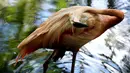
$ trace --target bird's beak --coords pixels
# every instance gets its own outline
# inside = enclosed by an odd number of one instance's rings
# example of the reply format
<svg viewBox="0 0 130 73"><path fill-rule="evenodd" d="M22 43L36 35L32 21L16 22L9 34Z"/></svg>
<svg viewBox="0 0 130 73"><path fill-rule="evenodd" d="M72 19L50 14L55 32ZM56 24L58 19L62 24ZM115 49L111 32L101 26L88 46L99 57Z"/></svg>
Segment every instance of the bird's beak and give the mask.
<svg viewBox="0 0 130 73"><path fill-rule="evenodd" d="M79 28L89 27L88 26L88 25L83 23L77 22L73 22L73 26Z"/></svg>

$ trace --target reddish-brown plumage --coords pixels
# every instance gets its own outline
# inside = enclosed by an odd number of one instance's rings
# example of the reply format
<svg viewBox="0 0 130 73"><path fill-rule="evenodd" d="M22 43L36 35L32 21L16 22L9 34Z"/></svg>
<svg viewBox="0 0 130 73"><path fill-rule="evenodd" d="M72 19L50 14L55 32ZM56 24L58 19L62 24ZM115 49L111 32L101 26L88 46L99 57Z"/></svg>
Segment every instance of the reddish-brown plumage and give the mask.
<svg viewBox="0 0 130 73"><path fill-rule="evenodd" d="M101 9L103 10L93 8L86 6L74 6L72 7L66 8L59 11L55 13L50 17L48 18L49 19L42 24L41 24L39 28L38 28L25 39L18 45L19 50L20 48L20 53L17 58L17 60L22 57L22 58L28 54L29 54L32 52L33 52L39 48L47 48L54 49L54 51L48 60L47 59L44 65L44 73L45 73L48 66L49 61L51 58L55 61L59 58L64 56L65 51L72 51L73 53L73 61L71 73L74 73L74 66L76 54L78 51L80 47L99 36L108 29L113 26L122 21L124 17L124 13L122 11L114 9ZM86 25L83 25L81 28L81 24L83 24L83 23L87 25L86 27L82 27ZM73 25L75 22L76 26Z"/></svg>

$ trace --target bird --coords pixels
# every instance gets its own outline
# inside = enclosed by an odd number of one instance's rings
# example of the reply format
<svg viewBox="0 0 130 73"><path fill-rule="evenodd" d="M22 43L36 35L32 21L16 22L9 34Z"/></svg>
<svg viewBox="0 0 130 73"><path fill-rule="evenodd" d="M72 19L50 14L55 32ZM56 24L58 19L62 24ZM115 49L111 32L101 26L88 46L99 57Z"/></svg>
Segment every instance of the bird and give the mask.
<svg viewBox="0 0 130 73"><path fill-rule="evenodd" d="M45 21L35 30L26 38L20 43L17 47L20 51L16 59L16 63L19 59L22 59L29 54L32 53L40 48L46 49L45 48L53 49L53 51L52 53L47 60L46 59L43 65L43 73L46 73L48 68L48 64L49 64L51 60L55 62L60 58L62 58L65 54L66 51L70 51L73 53L72 60L71 73L74 73L75 63L77 53L82 46L98 37L103 34L106 30L116 25L121 22L124 18L124 14L121 10L115 9L99 9L88 6L71 6L73 7L64 8L56 12Z"/></svg>

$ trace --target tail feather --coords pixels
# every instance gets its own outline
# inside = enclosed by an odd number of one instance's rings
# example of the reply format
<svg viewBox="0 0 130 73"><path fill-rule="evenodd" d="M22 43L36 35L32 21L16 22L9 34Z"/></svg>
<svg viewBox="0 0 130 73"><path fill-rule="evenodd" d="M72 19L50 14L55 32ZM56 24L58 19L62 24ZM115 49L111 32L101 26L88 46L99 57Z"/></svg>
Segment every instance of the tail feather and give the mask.
<svg viewBox="0 0 130 73"><path fill-rule="evenodd" d="M20 52L16 58L16 62L17 64L18 60L22 60L25 56L35 51L36 50L38 49L36 48L28 48L24 47L26 48L20 49Z"/></svg>
<svg viewBox="0 0 130 73"><path fill-rule="evenodd" d="M20 52L16 59L16 61L17 63L19 59L22 59L27 55L33 52L38 49L42 46L42 42L41 44L42 41L40 35L38 38L34 39L28 43L26 44L23 43L25 42L20 43L20 45L18 45L18 49L20 49ZM22 45L21 46L21 44L22 44ZM24 45L23 46L23 44L24 44Z"/></svg>

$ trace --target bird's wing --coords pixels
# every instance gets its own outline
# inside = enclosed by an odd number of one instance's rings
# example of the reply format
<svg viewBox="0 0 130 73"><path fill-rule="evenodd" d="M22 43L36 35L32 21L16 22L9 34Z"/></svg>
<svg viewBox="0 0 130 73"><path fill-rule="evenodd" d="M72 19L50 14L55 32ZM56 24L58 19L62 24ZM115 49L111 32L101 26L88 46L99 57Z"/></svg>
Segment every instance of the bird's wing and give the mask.
<svg viewBox="0 0 130 73"><path fill-rule="evenodd" d="M26 45L33 41L35 39L41 36L42 35L43 35L49 31L53 25L61 19L66 13L64 11L66 10L62 10L60 11L55 13L50 17L42 24L38 27L40 28L38 28L33 32L19 44L17 48L21 49ZM39 40L41 40L40 38ZM64 13L61 13L62 12ZM43 38L43 37L42 36L42 38ZM46 38L47 38L47 37L46 36ZM46 40L46 42L47 42L47 41Z"/></svg>
<svg viewBox="0 0 130 73"><path fill-rule="evenodd" d="M19 44L17 48L21 48L25 45L27 44L41 35L43 35L49 31L49 29L45 29L44 27L45 26L41 27L38 28L26 38Z"/></svg>

